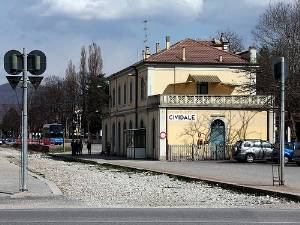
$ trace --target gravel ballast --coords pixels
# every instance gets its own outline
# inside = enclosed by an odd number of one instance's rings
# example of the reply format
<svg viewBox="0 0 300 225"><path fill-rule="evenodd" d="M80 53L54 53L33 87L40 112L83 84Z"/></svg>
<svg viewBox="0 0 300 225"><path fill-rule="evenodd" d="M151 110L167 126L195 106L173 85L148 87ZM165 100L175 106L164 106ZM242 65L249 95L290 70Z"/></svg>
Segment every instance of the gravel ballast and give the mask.
<svg viewBox="0 0 300 225"><path fill-rule="evenodd" d="M134 171L130 171L97 165L93 165L75 162L68 162L55 160L45 155L39 154L30 154L28 167L32 171L37 173L54 182L61 190L67 199L81 202L88 207L186 207L225 208L240 207L255 208L259 207L268 208L300 208L300 203L281 198L266 195L262 196L257 196L253 194L238 193L231 190L227 190L216 186L211 186L203 182L178 180L169 176L146 172ZM1 148L1 157L6 156L11 162L18 163L20 152L14 150Z"/></svg>

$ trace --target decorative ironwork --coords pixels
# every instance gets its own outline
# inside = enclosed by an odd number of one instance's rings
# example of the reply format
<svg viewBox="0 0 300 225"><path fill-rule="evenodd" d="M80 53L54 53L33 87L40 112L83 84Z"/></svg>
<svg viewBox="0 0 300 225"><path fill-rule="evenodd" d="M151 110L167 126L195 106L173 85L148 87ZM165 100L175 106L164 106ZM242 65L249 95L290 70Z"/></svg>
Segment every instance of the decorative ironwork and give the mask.
<svg viewBox="0 0 300 225"><path fill-rule="evenodd" d="M168 161L191 161L212 160L229 160L231 157L231 150L232 146L230 145L196 145L190 144L192 145L168 145Z"/></svg>

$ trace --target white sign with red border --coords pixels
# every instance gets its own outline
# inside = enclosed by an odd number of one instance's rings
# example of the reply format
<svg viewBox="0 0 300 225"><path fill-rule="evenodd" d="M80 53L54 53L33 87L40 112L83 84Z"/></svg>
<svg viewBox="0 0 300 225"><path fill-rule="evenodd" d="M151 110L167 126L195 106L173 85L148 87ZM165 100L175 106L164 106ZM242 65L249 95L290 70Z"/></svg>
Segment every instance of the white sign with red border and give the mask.
<svg viewBox="0 0 300 225"><path fill-rule="evenodd" d="M160 139L165 139L167 135L166 132L162 131L161 133L160 131Z"/></svg>

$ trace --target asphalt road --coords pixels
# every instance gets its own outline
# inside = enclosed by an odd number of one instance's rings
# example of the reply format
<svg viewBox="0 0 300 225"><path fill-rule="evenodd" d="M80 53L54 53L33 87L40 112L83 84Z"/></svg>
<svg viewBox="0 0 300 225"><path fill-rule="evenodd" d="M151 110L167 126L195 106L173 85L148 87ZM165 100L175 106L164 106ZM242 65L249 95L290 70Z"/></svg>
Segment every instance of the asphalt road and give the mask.
<svg viewBox="0 0 300 225"><path fill-rule="evenodd" d="M92 225L97 224L120 225L127 225L131 224L146 225L161 224L165 225L174 224L187 225L196 224L217 224L243 225L264 224L300 224L300 209L292 209L287 210L281 209L214 209L188 208L135 208L123 209L116 208L112 209L41 209L25 210L21 209L17 210L0 210L0 225L47 225Z"/></svg>

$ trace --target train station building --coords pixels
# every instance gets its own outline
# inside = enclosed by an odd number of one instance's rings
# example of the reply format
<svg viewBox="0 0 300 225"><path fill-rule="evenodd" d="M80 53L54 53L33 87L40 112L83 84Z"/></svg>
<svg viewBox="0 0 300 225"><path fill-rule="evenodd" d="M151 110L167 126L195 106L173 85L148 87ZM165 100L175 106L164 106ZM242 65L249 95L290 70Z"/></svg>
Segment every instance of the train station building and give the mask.
<svg viewBox="0 0 300 225"><path fill-rule="evenodd" d="M145 49L142 60L120 71L109 76L110 88L110 104L107 112L103 119L103 149L110 148L110 153L131 158L141 158L163 160L168 159L172 146L198 145L202 144L213 145L230 145L240 139L257 139L273 141L275 136L274 125L273 100L272 96L256 95L255 88L256 75L255 71L256 65L256 50L250 46L249 50L236 54L229 52L229 43L222 37L209 41L192 40L188 38L171 45L170 37L166 37L165 47L161 49L159 43L156 44L156 51L152 55L149 48Z"/></svg>

